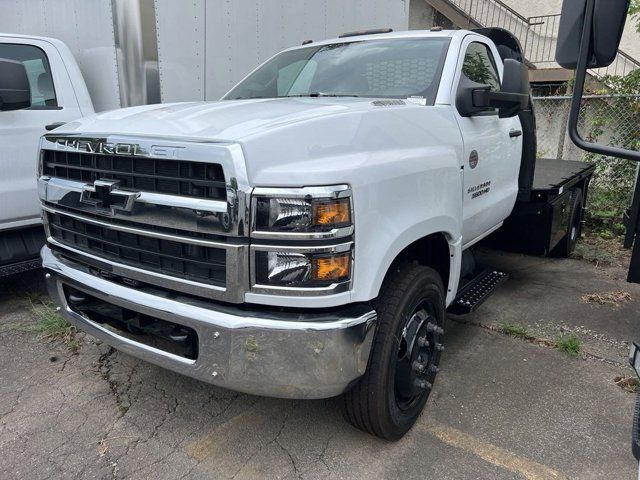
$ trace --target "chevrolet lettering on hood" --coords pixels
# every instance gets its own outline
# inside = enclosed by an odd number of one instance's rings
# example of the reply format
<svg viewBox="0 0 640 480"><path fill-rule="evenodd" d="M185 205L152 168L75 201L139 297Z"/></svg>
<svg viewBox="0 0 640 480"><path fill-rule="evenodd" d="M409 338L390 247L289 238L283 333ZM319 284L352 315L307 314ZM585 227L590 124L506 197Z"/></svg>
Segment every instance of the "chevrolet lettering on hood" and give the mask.
<svg viewBox="0 0 640 480"><path fill-rule="evenodd" d="M110 142L105 139L82 138L74 139L76 138L60 137L62 138L49 139L55 143L56 149L60 150L109 155L116 155L140 157L154 157L177 158L180 148L174 146L152 145L147 148L135 143L122 143Z"/></svg>

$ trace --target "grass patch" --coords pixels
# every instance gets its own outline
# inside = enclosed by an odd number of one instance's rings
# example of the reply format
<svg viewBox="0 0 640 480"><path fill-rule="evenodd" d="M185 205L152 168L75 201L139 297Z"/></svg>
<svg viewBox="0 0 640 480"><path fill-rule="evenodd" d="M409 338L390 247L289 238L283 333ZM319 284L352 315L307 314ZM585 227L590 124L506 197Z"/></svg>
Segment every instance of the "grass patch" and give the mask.
<svg viewBox="0 0 640 480"><path fill-rule="evenodd" d="M73 353L79 349L80 343L76 335L78 330L57 313L55 305L49 300L43 300L37 303L32 303L32 312L37 319L37 323L32 329L39 333L40 337L48 341L60 341L66 344Z"/></svg>
<svg viewBox="0 0 640 480"><path fill-rule="evenodd" d="M572 357L576 357L580 354L581 348L581 343L579 339L574 335L560 335L557 339L554 347Z"/></svg>
<svg viewBox="0 0 640 480"><path fill-rule="evenodd" d="M627 265L629 252L622 247L622 237L605 238L597 232L590 231L585 233L581 241L576 245L576 249L571 255L572 258L586 261L596 266L614 266Z"/></svg>
<svg viewBox="0 0 640 480"><path fill-rule="evenodd" d="M528 331L524 326L503 321L499 323L498 327L500 332L501 333L515 337L525 339L532 338Z"/></svg>

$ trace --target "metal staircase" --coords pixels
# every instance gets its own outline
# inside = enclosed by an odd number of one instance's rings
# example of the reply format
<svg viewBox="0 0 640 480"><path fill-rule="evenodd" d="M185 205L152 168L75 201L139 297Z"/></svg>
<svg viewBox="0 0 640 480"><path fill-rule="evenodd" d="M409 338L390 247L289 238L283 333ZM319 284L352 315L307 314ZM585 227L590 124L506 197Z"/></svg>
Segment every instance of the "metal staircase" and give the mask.
<svg viewBox="0 0 640 480"><path fill-rule="evenodd" d="M536 69L531 71L532 81L547 81L567 80L571 77L571 73L559 67L555 60L555 51L560 18L560 14L529 17L525 17L501 1L497 0L424 0L432 7L446 17L455 25L460 28L500 27L509 30L518 38L522 46L526 58ZM609 75L615 75L624 76L640 67L640 62L624 52L619 50L615 60L609 67L589 70L590 75L600 79Z"/></svg>

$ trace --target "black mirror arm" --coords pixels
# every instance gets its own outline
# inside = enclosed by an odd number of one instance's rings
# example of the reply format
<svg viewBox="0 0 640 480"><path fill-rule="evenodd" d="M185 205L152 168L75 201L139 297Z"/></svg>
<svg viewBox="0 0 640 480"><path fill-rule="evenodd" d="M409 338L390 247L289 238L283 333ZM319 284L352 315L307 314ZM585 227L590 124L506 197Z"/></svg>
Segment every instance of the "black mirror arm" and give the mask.
<svg viewBox="0 0 640 480"><path fill-rule="evenodd" d="M485 108L497 108L498 112L499 118L508 118L516 115L529 101L529 96L525 94L505 92L498 92L490 91L489 87L473 89L473 103L474 107Z"/></svg>
<svg viewBox="0 0 640 480"><path fill-rule="evenodd" d="M528 102L529 96L525 94L518 93L500 92L490 92L489 99L491 106L501 108L506 108L517 107L521 105L526 105Z"/></svg>
<svg viewBox="0 0 640 480"><path fill-rule="evenodd" d="M477 107L494 108L510 108L516 105L526 104L528 101L528 95L519 93L499 92L490 91L488 87L473 90L473 105Z"/></svg>
<svg viewBox="0 0 640 480"><path fill-rule="evenodd" d="M600 154L637 161L640 161L640 151L634 151L621 148L602 145L584 140L578 132L578 121L586 76L589 53L589 46L591 42L592 32L592 25L595 2L595 0L587 0L579 52L579 56L576 68L574 88L568 122L568 132L571 139L575 145L584 150L595 153Z"/></svg>

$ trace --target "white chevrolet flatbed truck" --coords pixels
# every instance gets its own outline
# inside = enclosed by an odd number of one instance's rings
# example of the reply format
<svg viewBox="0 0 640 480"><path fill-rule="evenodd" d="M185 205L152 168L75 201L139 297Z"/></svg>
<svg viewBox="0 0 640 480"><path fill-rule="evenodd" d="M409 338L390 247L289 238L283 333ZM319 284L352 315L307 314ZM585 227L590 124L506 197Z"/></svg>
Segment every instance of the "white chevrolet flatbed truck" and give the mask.
<svg viewBox="0 0 640 480"><path fill-rule="evenodd" d="M398 439L411 428L431 393L443 349L446 311L464 314L479 304L506 276L497 271L476 272L471 247L483 239L500 248L541 255L567 256L579 238L584 201L593 166L579 162L536 159L535 121L519 42L503 29L353 34L286 50L261 65L218 101L142 106L95 114L66 124L40 139L38 186L48 244L41 250L49 291L64 317L81 329L121 351L191 377L237 391L284 398L325 398L343 394L346 418L357 427L386 439Z"/></svg>

